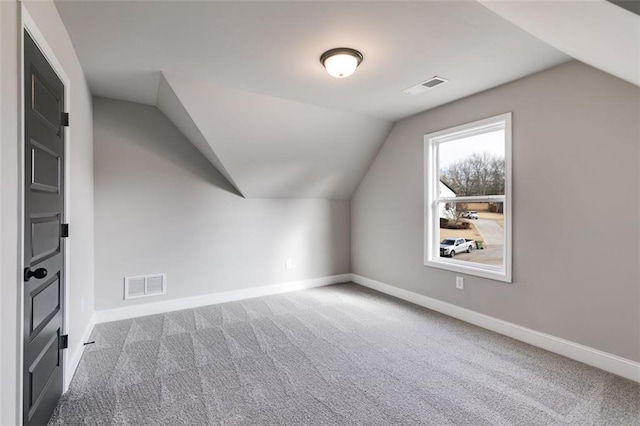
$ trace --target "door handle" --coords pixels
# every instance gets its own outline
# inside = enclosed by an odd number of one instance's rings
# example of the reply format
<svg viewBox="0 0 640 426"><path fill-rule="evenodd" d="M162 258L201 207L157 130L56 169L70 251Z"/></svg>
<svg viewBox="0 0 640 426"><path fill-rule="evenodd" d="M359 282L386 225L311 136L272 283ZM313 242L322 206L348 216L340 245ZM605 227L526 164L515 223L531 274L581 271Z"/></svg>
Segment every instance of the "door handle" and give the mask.
<svg viewBox="0 0 640 426"><path fill-rule="evenodd" d="M34 271L32 271L28 266L24 271L24 280L25 282L29 281L32 277L34 277L38 279L41 279L46 277L48 273L47 269L43 268L39 268Z"/></svg>

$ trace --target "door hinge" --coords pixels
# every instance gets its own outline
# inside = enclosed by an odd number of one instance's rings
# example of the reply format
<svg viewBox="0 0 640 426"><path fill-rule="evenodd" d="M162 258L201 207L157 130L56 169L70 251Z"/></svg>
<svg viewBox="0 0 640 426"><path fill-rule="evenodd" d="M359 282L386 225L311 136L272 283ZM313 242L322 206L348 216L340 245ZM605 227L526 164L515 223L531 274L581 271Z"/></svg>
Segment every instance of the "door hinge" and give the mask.
<svg viewBox="0 0 640 426"><path fill-rule="evenodd" d="M59 339L59 348L62 349L67 349L68 347L68 335L61 335Z"/></svg>
<svg viewBox="0 0 640 426"><path fill-rule="evenodd" d="M60 237L63 238L68 238L69 236L69 224L61 224L60 227Z"/></svg>
<svg viewBox="0 0 640 426"><path fill-rule="evenodd" d="M61 115L61 125L65 127L69 127L69 113L65 112L62 112Z"/></svg>

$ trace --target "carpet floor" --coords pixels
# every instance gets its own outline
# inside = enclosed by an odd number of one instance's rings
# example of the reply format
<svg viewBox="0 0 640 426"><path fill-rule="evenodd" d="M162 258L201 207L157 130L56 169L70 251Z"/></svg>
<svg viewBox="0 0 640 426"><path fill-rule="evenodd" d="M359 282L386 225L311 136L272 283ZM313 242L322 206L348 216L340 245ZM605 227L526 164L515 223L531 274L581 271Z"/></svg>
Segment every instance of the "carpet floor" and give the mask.
<svg viewBox="0 0 640 426"><path fill-rule="evenodd" d="M640 384L353 284L344 284L96 325L91 339L96 343L87 346L67 394L62 397L49 425L495 425L640 425Z"/></svg>

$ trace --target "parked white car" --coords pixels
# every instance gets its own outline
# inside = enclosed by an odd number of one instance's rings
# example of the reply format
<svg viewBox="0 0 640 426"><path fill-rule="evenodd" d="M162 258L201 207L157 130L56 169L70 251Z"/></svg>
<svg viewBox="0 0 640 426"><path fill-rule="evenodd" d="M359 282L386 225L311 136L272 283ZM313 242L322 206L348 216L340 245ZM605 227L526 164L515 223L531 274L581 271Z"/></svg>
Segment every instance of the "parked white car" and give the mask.
<svg viewBox="0 0 640 426"><path fill-rule="evenodd" d="M447 238L442 240L440 244L440 256L445 257L453 257L457 254L463 252L470 253L475 246L475 240L471 240L462 238Z"/></svg>
<svg viewBox="0 0 640 426"><path fill-rule="evenodd" d="M462 217L464 218L477 220L479 217L478 213L475 211L470 211L463 213Z"/></svg>

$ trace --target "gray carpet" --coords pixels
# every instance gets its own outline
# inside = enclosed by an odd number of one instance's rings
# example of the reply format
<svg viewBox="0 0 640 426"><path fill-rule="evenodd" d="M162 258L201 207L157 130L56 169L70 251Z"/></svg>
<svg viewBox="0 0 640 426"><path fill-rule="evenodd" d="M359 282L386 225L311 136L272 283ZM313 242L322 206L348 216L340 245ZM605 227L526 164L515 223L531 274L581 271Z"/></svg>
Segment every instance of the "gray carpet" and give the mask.
<svg viewBox="0 0 640 426"><path fill-rule="evenodd" d="M55 425L439 425L640 425L640 385L554 354L352 284L339 285L97 325L92 337L97 343L87 346L68 393L62 398L49 424Z"/></svg>

